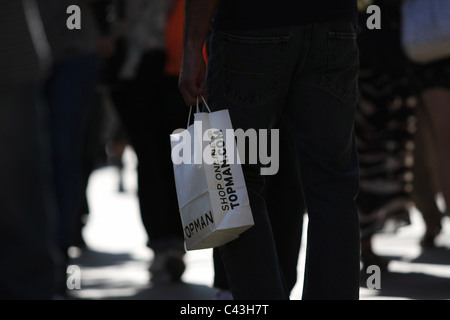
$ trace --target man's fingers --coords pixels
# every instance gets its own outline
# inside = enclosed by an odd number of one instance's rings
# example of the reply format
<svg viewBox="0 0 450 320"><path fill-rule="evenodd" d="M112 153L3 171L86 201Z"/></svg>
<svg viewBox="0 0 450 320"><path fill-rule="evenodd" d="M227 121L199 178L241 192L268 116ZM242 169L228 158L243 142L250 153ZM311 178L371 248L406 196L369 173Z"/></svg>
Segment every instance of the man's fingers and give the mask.
<svg viewBox="0 0 450 320"><path fill-rule="evenodd" d="M206 76L206 67L202 51L195 51L185 50L183 57L183 61L181 70L180 75L179 84L179 88L183 96L185 102L188 106L196 104L198 96L206 94L205 80Z"/></svg>
<svg viewBox="0 0 450 320"><path fill-rule="evenodd" d="M192 82L186 81L181 80L179 84L179 89L182 94L183 98L185 102L188 106L193 105L197 103L197 97L202 96L206 97L206 88L204 84L204 83L193 85Z"/></svg>

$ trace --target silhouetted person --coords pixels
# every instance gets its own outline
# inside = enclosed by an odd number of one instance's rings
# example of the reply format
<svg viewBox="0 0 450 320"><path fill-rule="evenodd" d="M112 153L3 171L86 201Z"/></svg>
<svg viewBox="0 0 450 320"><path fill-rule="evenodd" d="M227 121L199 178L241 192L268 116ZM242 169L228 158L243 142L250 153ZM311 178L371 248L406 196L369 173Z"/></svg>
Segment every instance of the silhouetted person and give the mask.
<svg viewBox="0 0 450 320"><path fill-rule="evenodd" d="M44 102L42 88L43 82L50 65L50 54L36 0L5 0L0 3L0 153L0 299L51 299L55 297L56 287L56 278L61 279L60 256L56 246L57 212L51 170L50 142L48 133L48 109Z"/></svg>
<svg viewBox="0 0 450 320"><path fill-rule="evenodd" d="M272 129L280 117L285 117L287 128L296 144L309 221L303 299L357 299L359 295L359 252L360 246L358 213L355 202L359 184L359 171L353 123L356 109L359 60L356 39L357 0L331 0L314 2L306 0L273 2L268 0L191 0L186 2L186 20L183 62L179 86L187 105L194 105L199 95L207 96L212 110L229 109L234 129ZM255 224L238 238L219 248L234 299L289 299L289 293L280 266L270 219L262 193L265 178L260 175L260 165L244 164L243 170ZM210 32L207 74L202 52L203 45ZM288 198L298 202L299 194L294 192Z"/></svg>

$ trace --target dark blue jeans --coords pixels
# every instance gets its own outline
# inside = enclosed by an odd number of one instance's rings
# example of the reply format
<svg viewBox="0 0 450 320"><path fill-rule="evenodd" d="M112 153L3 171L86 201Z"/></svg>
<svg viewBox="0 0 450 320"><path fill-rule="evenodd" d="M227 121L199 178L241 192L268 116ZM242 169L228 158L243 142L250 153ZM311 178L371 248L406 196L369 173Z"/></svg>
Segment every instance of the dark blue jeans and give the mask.
<svg viewBox="0 0 450 320"><path fill-rule="evenodd" d="M213 31L209 40L210 52L207 79L208 98L213 109L229 109L234 128L271 129L282 116L299 150L299 164L309 219L303 299L357 299L359 295L359 223L355 200L358 191L359 171L353 124L357 100L357 83L359 64L355 28L351 22L336 21L310 24L297 27L235 32ZM269 216L261 192L264 186L264 176L260 176L260 165L245 165L243 167L254 217L255 225L236 240L220 248L234 299L287 299L289 295L280 269ZM288 198L297 202L298 195L293 193ZM286 219L286 227L291 222Z"/></svg>
<svg viewBox="0 0 450 320"><path fill-rule="evenodd" d="M56 280L66 275L62 269L61 258L56 243L57 213L51 171L49 133L46 126L48 114L46 109L47 105L43 102L41 86L35 83L13 83L0 86L0 231L0 299L53 299L56 291Z"/></svg>
<svg viewBox="0 0 450 320"><path fill-rule="evenodd" d="M298 263L302 237L304 215L306 210L299 168L299 162L295 142L285 129L285 119L281 119L275 128L279 130L279 138L277 142L279 145L279 171L274 175L270 175L266 176L262 195L264 199L270 222L278 258L285 281L288 292L291 292L297 281ZM213 255L214 259L214 287L224 290L230 290L230 288L219 250L216 248ZM291 194L295 194L296 201L292 201ZM288 225L285 221L289 221Z"/></svg>
<svg viewBox="0 0 450 320"><path fill-rule="evenodd" d="M73 244L78 208L80 203L82 188L82 143L86 130L86 120L89 114L94 95L99 65L99 58L94 54L78 54L54 65L51 76L48 81L46 89L46 96L49 106L53 169L55 190L60 218L58 236L61 249L65 250Z"/></svg>

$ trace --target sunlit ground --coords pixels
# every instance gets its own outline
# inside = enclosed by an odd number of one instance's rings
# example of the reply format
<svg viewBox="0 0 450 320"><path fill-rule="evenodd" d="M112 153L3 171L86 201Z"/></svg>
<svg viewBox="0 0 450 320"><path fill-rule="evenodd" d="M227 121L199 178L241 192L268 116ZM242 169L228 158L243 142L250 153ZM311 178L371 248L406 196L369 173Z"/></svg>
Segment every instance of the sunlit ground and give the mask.
<svg viewBox="0 0 450 320"><path fill-rule="evenodd" d="M182 278L183 283L157 282L149 281L148 267L153 258L153 252L146 247L147 236L140 220L138 202L136 194L137 187L136 178L136 158L132 148L127 148L124 156L125 168L124 177L125 193L118 193L118 172L116 167L107 167L96 170L91 176L87 192L91 211L88 222L84 230L84 237L89 249L72 262L81 266L81 290L71 290L72 297L86 299L212 299L216 291L212 288L213 278L212 250L189 251L185 258L187 268ZM416 210L411 210L412 225L401 228L396 233L379 233L374 240L374 250L379 254L393 259L389 266L389 273L381 275L381 290L369 290L363 281L361 285L361 299L450 299L450 219L444 218L443 231L437 240L438 248L422 251L419 242L425 228L420 213ZM296 300L301 299L301 291L303 280L304 240L299 261L299 278L290 298Z"/></svg>

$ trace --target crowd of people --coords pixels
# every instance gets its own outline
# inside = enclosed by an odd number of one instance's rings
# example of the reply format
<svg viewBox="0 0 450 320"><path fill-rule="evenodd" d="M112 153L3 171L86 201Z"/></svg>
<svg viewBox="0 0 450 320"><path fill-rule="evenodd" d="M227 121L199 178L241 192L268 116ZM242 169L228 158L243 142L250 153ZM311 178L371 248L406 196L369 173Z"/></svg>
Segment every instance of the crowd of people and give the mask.
<svg viewBox="0 0 450 320"><path fill-rule="evenodd" d="M275 10L268 1L204 0L7 0L0 2L0 166L0 299L53 299L66 296L66 270L69 260L68 250L71 246L84 247L83 228L90 210L86 192L90 174L102 165L120 165L124 146L131 145L138 159L137 173L140 216L154 255L148 270L151 279L166 275L179 282L185 270L185 250L172 167L169 136L175 129L185 127L189 109L199 95L207 98L213 111L228 108L235 128L280 129L280 170L276 175L263 177L258 174L261 164L242 164L255 222L238 240L214 249L214 287L220 290L218 298L251 299L287 299L297 280L297 265L302 236L304 214L308 214L307 250L303 299L359 299L359 268L375 264L387 273L389 261L378 256L372 247L372 238L391 219L399 227L410 223L410 210L414 206L421 212L426 228L420 245L431 248L442 227L443 212L435 200L438 195L450 204L450 168L445 165L450 159L450 127L444 122L450 118L450 57L422 65L410 60L401 45L401 0L352 0L312 2L282 0ZM381 8L381 29L368 29L366 8L373 3ZM79 6L82 17L82 29L67 28L68 6ZM119 118L113 125L108 117L113 113Z"/></svg>

